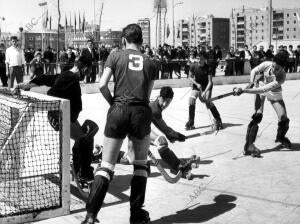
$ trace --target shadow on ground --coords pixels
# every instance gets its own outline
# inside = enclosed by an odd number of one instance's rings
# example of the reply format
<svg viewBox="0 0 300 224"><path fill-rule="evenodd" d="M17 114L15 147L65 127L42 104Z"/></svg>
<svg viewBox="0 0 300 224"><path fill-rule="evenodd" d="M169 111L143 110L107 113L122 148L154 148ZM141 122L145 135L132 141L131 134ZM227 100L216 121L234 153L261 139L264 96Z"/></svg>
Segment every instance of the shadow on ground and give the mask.
<svg viewBox="0 0 300 224"><path fill-rule="evenodd" d="M261 154L263 154L273 152L287 152L300 151L300 143L292 143L292 148L290 149L283 148L283 146L282 145L278 145L270 149L261 150Z"/></svg>
<svg viewBox="0 0 300 224"><path fill-rule="evenodd" d="M156 224L162 224L185 223L198 223L205 222L225 213L231 210L237 206L235 205L237 204L231 203L237 199L235 196L223 194L220 194L214 198L215 203L211 204L203 205L201 205L193 209L186 209L176 212L176 214L165 216L157 220L152 221L151 223Z"/></svg>

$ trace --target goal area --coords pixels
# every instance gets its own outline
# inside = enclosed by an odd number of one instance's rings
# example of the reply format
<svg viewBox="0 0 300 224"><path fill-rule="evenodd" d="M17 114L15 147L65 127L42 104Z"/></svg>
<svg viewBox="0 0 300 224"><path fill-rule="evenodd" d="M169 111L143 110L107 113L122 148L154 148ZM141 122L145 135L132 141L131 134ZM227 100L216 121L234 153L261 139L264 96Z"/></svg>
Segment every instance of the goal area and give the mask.
<svg viewBox="0 0 300 224"><path fill-rule="evenodd" d="M25 223L68 214L70 210L70 126L69 101L32 92L22 91L13 92L11 89L0 88L0 223Z"/></svg>

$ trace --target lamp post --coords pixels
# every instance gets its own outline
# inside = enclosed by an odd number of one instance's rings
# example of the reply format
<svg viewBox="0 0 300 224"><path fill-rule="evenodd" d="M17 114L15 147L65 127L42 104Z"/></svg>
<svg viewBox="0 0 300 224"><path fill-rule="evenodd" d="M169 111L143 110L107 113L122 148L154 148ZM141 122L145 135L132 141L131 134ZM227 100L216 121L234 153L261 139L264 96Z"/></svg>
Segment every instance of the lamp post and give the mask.
<svg viewBox="0 0 300 224"><path fill-rule="evenodd" d="M173 33L172 31L173 37L173 46L175 46L175 27L174 16L175 18L174 13L174 8L178 5L183 4L183 2L179 2L175 4L174 5L174 0L172 0L172 17L173 15L172 21L173 25L172 23L173 27Z"/></svg>
<svg viewBox="0 0 300 224"><path fill-rule="evenodd" d="M1 27L2 29L1 25L2 27L2 21L5 21L5 18L4 17L0 17L0 38L1 36Z"/></svg>

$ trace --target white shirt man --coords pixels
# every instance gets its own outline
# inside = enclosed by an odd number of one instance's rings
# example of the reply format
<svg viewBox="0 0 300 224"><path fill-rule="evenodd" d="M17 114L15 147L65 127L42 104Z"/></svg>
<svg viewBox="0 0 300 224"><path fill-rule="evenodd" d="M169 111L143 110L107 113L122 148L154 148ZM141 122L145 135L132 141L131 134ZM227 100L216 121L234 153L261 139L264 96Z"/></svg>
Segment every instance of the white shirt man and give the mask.
<svg viewBox="0 0 300 224"><path fill-rule="evenodd" d="M5 62L7 66L7 71L9 78L9 88L13 88L14 84L14 80L16 79L17 83L19 83L23 82L24 67L25 61L24 53L22 49L18 48L17 44L18 40L16 36L12 36L11 38L11 42L12 46L6 49L6 58Z"/></svg>

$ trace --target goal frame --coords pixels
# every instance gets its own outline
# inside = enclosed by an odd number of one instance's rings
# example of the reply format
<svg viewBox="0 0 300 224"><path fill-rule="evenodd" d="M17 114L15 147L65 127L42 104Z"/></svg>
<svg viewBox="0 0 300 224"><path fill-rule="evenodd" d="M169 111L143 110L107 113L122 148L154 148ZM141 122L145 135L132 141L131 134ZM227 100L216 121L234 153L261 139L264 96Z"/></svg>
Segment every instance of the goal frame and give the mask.
<svg viewBox="0 0 300 224"><path fill-rule="evenodd" d="M21 91L21 96L27 96L45 100L50 101L60 101L60 109L62 112L62 135L60 136L62 145L61 152L61 160L60 164L62 173L61 194L61 207L58 208L24 214L18 215L14 215L0 218L0 223L15 224L37 221L56 217L70 214L70 104L69 100L54 97L43 94L32 92L25 91Z"/></svg>

